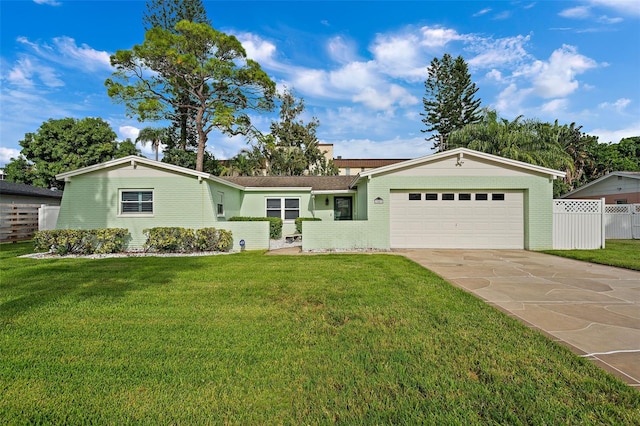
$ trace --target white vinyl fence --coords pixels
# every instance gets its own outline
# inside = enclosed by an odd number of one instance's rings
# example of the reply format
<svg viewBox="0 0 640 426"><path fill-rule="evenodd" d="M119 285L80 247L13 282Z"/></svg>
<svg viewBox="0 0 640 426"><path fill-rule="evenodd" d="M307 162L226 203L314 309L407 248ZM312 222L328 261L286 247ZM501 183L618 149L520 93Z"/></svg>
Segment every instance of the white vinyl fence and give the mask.
<svg viewBox="0 0 640 426"><path fill-rule="evenodd" d="M605 209L604 199L596 200L579 200L569 199L567 200L554 200L553 209L553 249L596 249L605 247L604 211Z"/></svg>
<svg viewBox="0 0 640 426"><path fill-rule="evenodd" d="M640 204L616 204L612 205L606 205L604 218L605 224L605 235L607 239L640 239Z"/></svg>
<svg viewBox="0 0 640 426"><path fill-rule="evenodd" d="M640 204L604 205L604 199L598 200L579 200L569 199L567 200L554 200L553 211L553 249L596 249L605 247L605 239L640 239Z"/></svg>

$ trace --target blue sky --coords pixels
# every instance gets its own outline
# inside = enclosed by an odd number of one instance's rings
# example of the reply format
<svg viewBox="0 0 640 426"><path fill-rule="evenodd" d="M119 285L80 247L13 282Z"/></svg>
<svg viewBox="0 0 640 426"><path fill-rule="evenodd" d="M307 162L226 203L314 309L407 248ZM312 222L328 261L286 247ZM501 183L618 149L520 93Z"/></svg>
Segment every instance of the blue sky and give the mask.
<svg viewBox="0 0 640 426"><path fill-rule="evenodd" d="M410 158L431 153L431 142L426 141L420 114L428 63L445 53L464 56L484 107L496 109L501 117L512 119L521 114L526 118L580 124L585 132L599 137L600 142L617 142L623 137L640 136L640 0L589 0L581 1L353 1L257 1L203 1L214 28L234 35L242 42L251 58L256 59L280 87L287 86L306 101L306 120L314 116L320 120L318 136L322 143L333 143L335 154L347 158ZM139 129L163 123L142 123L125 115L124 107L113 103L107 95L103 81L111 75L109 56L119 49L128 49L144 40L142 19L146 1L1 0L0 5L0 165L19 154L19 141L48 119L100 117L109 122L119 139L135 138ZM212 133L207 148L218 158L231 158L247 145L242 137L228 138ZM256 127L267 130L271 116L252 116ZM151 157L150 146L142 152Z"/></svg>

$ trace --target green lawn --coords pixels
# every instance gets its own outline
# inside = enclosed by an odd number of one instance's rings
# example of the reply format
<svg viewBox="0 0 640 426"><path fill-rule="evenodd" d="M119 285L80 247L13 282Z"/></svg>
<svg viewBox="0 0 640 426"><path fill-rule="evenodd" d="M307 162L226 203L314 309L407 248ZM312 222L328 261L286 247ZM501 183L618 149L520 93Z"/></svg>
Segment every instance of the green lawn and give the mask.
<svg viewBox="0 0 640 426"><path fill-rule="evenodd" d="M596 263L636 270L640 270L640 240L606 240L604 249L592 250L553 250L545 251L545 253Z"/></svg>
<svg viewBox="0 0 640 426"><path fill-rule="evenodd" d="M640 424L640 393L593 365L402 257L390 255L265 256L256 252L211 257L35 260L14 258L17 253L30 251L28 244L0 245L0 424L261 424Z"/></svg>

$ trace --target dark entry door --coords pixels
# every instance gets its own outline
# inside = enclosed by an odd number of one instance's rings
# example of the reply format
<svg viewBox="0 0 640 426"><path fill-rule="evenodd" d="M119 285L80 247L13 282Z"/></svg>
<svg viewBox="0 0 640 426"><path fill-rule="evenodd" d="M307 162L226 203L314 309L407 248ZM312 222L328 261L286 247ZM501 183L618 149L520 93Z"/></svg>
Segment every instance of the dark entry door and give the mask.
<svg viewBox="0 0 640 426"><path fill-rule="evenodd" d="M334 220L352 220L352 197L334 197Z"/></svg>

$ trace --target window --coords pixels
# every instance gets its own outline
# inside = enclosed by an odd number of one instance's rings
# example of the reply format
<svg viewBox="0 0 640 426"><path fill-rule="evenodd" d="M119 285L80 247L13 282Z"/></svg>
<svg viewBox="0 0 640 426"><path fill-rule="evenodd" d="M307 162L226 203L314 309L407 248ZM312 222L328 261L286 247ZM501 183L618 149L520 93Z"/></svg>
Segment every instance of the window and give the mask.
<svg viewBox="0 0 640 426"><path fill-rule="evenodd" d="M496 193L492 194L492 200L495 201L504 201L505 199L505 194L503 193Z"/></svg>
<svg viewBox="0 0 640 426"><path fill-rule="evenodd" d="M488 194L484 193L479 193L475 194L475 200L478 201L484 201L488 200Z"/></svg>
<svg viewBox="0 0 640 426"><path fill-rule="evenodd" d="M438 200L438 194L436 193L426 193L425 196L425 200L429 201Z"/></svg>
<svg viewBox="0 0 640 426"><path fill-rule="evenodd" d="M219 192L217 193L218 199L216 200L217 202L217 216L219 217L223 217L225 216L224 207L224 194L223 192Z"/></svg>
<svg viewBox="0 0 640 426"><path fill-rule="evenodd" d="M627 204L627 199L616 199L615 202L617 204Z"/></svg>
<svg viewBox="0 0 640 426"><path fill-rule="evenodd" d="M466 201L471 200L471 194L469 193L460 193L458 197L458 199L462 201Z"/></svg>
<svg viewBox="0 0 640 426"><path fill-rule="evenodd" d="M122 190L120 194L120 215L153 215L153 191L149 190L137 190L133 191L129 190Z"/></svg>
<svg viewBox="0 0 640 426"><path fill-rule="evenodd" d="M266 217L278 217L284 220L293 220L299 217L300 207L300 200L297 198L268 198L266 201Z"/></svg>
<svg viewBox="0 0 640 426"><path fill-rule="evenodd" d="M409 193L408 195L408 199L411 200L421 200L421 193Z"/></svg>
<svg viewBox="0 0 640 426"><path fill-rule="evenodd" d="M446 193L442 194L442 200L454 200L454 194L452 193Z"/></svg>
<svg viewBox="0 0 640 426"><path fill-rule="evenodd" d="M345 175L350 176L350 167L346 167L345 170Z"/></svg>

